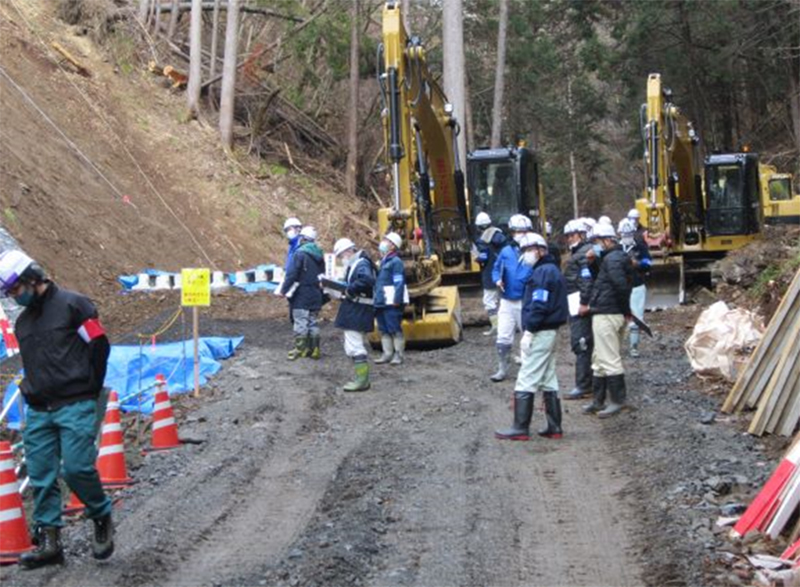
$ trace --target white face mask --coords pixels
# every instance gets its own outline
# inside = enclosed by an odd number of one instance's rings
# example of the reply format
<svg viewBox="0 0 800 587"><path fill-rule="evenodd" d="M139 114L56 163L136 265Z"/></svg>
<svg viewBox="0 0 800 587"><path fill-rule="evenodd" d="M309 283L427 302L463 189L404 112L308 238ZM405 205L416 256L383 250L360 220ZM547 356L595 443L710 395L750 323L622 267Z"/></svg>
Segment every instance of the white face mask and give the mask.
<svg viewBox="0 0 800 587"><path fill-rule="evenodd" d="M517 232L512 236L513 240L519 244L522 238L524 237L525 233L519 232Z"/></svg>
<svg viewBox="0 0 800 587"><path fill-rule="evenodd" d="M539 259L539 253L535 250L528 250L523 253L522 257L523 263L532 266L536 264Z"/></svg>
<svg viewBox="0 0 800 587"><path fill-rule="evenodd" d="M297 229L293 228L291 228L285 231L287 239L290 240L294 239L299 233Z"/></svg>

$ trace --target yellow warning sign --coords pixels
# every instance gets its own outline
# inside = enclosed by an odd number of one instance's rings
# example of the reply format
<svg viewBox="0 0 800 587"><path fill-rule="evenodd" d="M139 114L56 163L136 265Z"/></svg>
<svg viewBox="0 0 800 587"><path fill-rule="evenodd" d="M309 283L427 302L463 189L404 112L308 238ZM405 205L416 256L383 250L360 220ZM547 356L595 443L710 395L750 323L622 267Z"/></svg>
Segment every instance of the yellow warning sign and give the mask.
<svg viewBox="0 0 800 587"><path fill-rule="evenodd" d="M210 270L207 268L183 268L181 274L181 302L183 306L210 306L211 296L211 287Z"/></svg>

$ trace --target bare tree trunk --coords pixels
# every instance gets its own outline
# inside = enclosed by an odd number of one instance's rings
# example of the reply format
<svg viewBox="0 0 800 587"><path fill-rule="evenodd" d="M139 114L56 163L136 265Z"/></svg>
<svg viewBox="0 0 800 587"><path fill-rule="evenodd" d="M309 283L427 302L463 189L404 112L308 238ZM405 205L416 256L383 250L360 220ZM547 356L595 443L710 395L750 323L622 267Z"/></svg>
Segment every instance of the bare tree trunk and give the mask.
<svg viewBox="0 0 800 587"><path fill-rule="evenodd" d="M466 147L468 152L474 149L474 145L473 141L475 136L473 110L471 106L471 93L469 84L467 84L465 90L465 120L464 124L466 132Z"/></svg>
<svg viewBox="0 0 800 587"><path fill-rule="evenodd" d="M797 45L795 49L796 53L791 62L789 70L790 80L790 101L793 124L793 128L796 156L795 160L797 161L794 172L800 176L800 32L796 39ZM798 19L798 31L800 31L800 0L795 0L794 4Z"/></svg>
<svg viewBox="0 0 800 587"><path fill-rule="evenodd" d="M411 33L410 17L412 0L402 0L402 19L403 25L407 33Z"/></svg>
<svg viewBox="0 0 800 587"><path fill-rule="evenodd" d="M161 0L155 0L155 13L153 27L153 34L157 36L160 32L161 8Z"/></svg>
<svg viewBox="0 0 800 587"><path fill-rule="evenodd" d="M358 137L359 86L359 0L351 0L351 36L350 59L350 77L349 81L350 103L348 126L348 137L347 141L348 147L346 169L346 187L349 196L355 197L357 189Z"/></svg>
<svg viewBox="0 0 800 587"><path fill-rule="evenodd" d="M216 73L216 64L218 52L218 37L220 8L220 0L215 0L212 19L212 30L211 45L210 49L211 57L209 65L209 71L208 75L209 79L213 79Z"/></svg>
<svg viewBox="0 0 800 587"><path fill-rule="evenodd" d="M220 103L220 119L219 126L222 143L226 150L231 150L233 143L233 118L235 98L236 68L238 44L238 30L239 0L229 0L226 25L225 48L223 66L223 73Z"/></svg>
<svg viewBox="0 0 800 587"><path fill-rule="evenodd" d="M444 91L453 107L455 117L462 126L462 131L458 138L456 146L459 160L462 166L466 163L465 110L465 73L463 35L463 0L443 0L443 55Z"/></svg>
<svg viewBox="0 0 800 587"><path fill-rule="evenodd" d="M169 22L167 35L169 40L172 40L174 37L179 15L178 4L180 0L172 0L172 9L170 14L170 18Z"/></svg>
<svg viewBox="0 0 800 587"><path fill-rule="evenodd" d="M139 0L138 10L137 17L142 24L146 24L151 4L151 0Z"/></svg>
<svg viewBox="0 0 800 587"><path fill-rule="evenodd" d="M196 117L199 112L200 91L202 83L201 77L202 55L202 0L193 0L191 13L190 36L190 60L189 77L187 89L187 105L190 117Z"/></svg>
<svg viewBox="0 0 800 587"><path fill-rule="evenodd" d="M491 137L490 144L492 148L499 147L501 142L503 107L504 81L506 46L508 19L508 0L500 0L499 24L498 29L497 55L493 102Z"/></svg>
<svg viewBox="0 0 800 587"><path fill-rule="evenodd" d="M579 203L577 183L577 174L575 162L574 143L574 113L572 91L572 79L568 74L567 81L567 105L570 130L569 134L570 140L569 160L573 201L573 214L576 219L580 217L579 210Z"/></svg>

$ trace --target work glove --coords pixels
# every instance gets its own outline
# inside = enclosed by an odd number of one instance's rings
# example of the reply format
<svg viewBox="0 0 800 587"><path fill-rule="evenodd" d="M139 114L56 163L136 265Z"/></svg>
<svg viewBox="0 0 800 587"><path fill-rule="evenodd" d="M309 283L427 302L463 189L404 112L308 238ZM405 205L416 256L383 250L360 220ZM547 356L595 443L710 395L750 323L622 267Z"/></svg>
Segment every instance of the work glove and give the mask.
<svg viewBox="0 0 800 587"><path fill-rule="evenodd" d="M523 354L526 355L530 354L533 344L533 333L526 330L521 339L520 347Z"/></svg>

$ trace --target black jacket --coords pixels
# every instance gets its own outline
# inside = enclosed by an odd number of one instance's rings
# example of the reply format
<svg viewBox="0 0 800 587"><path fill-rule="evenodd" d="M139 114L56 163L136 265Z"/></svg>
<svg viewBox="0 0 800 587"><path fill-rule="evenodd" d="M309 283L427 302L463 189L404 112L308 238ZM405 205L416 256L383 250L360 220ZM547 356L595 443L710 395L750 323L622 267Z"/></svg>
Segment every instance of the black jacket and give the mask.
<svg viewBox="0 0 800 587"><path fill-rule="evenodd" d="M475 243L479 253L477 261L481 269L481 280L483 289L492 290L497 289L497 285L492 278L492 272L495 261L499 253L506 244L506 237L500 229L495 227L490 227L483 231L480 237Z"/></svg>
<svg viewBox="0 0 800 587"><path fill-rule="evenodd" d="M318 277L325 272L324 260L322 250L314 243L305 243L293 254L280 291L289 298L290 308L293 310L298 309L313 311L319 311L323 304L323 291Z"/></svg>
<svg viewBox="0 0 800 587"><path fill-rule="evenodd" d="M593 314L615 314L630 315L630 297L634 272L630 258L619 245L615 245L612 249L605 251L601 260L598 276L594 283L590 305L591 310Z"/></svg>
<svg viewBox="0 0 800 587"><path fill-rule="evenodd" d="M564 275L568 295L576 292L580 292L580 304L587 306L590 304L593 283L596 276L593 270L593 265L589 263L586 255L588 251L592 249L592 244L587 242L581 242L573 251L564 268Z"/></svg>
<svg viewBox="0 0 800 587"><path fill-rule="evenodd" d="M648 245L643 241L636 239L630 249L622 248L636 264L634 268L632 286L637 287L645 284L650 272L652 265L652 258L650 254Z"/></svg>
<svg viewBox="0 0 800 587"><path fill-rule="evenodd" d="M374 293L376 274L373 262L363 250L356 255L356 260L348 267L345 280L347 284L346 297L341 301L334 325L340 329L364 332L371 332L374 327L374 308L372 300Z"/></svg>
<svg viewBox="0 0 800 587"><path fill-rule="evenodd" d="M558 268L552 255L547 254L534 265L532 273L525 286L525 292L523 297L522 320L523 327L526 331L533 332L557 329L567 321L569 316L566 288L563 276Z"/></svg>
<svg viewBox="0 0 800 587"><path fill-rule="evenodd" d="M21 388L25 401L34 409L51 410L82 400L97 398L104 382L110 346L93 304L88 298L77 293L59 288L51 282L45 294L22 312L16 322L15 329L19 344L25 375Z"/></svg>

